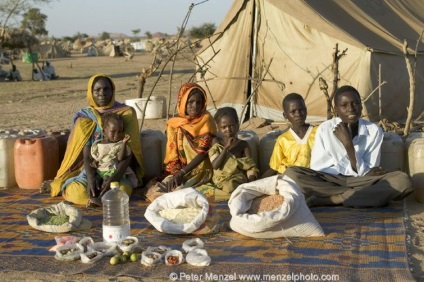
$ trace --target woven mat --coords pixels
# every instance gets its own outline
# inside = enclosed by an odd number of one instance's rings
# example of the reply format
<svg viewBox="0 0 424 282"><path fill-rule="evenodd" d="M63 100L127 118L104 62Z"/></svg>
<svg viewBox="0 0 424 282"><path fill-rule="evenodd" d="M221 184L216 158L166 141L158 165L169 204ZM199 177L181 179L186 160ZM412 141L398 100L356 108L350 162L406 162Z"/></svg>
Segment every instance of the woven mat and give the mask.
<svg viewBox="0 0 424 282"><path fill-rule="evenodd" d="M106 258L92 265L83 264L79 261L65 262L54 260L54 253L48 251L55 243L54 237L58 235L90 236L97 242L102 240L102 210L78 206L85 217L92 221L93 226L90 230L68 234L52 234L33 229L27 224L26 215L36 209L56 204L63 200L61 197L52 198L33 190L15 189L0 190L0 271L34 272L51 273L70 275L80 273L91 275L101 274L112 277L127 276L143 279L151 278L168 280L171 273L176 273L179 280L227 280L242 279L241 275L260 275L250 278L256 280L291 281L296 280L317 282L318 278L336 281L414 281L408 265L403 203L392 204L388 207L375 209L351 209L339 207L313 208L312 212L323 228L326 236L313 238L252 239L231 231L228 226L229 214L227 205L223 203L215 205L223 220L221 231L217 234L200 236L212 260L211 266L201 268L185 264L171 267L160 265L150 268L137 263L129 263L111 266ZM189 235L181 236L163 234L155 230L145 219L143 215L147 204L135 193L130 202L131 235L139 237L143 247L163 245L180 250L182 242L193 237Z"/></svg>

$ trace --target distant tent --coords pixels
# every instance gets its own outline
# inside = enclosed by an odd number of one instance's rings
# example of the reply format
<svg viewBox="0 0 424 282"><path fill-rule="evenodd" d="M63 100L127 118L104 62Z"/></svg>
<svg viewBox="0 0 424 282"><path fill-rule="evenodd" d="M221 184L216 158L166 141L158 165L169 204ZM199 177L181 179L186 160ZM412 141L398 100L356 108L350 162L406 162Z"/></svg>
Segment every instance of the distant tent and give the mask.
<svg viewBox="0 0 424 282"><path fill-rule="evenodd" d="M39 53L40 58L45 59L59 58L68 57L70 56L70 52L67 50L65 50L63 46L59 44L55 44L50 43L46 44L39 45L33 48L33 49Z"/></svg>
<svg viewBox="0 0 424 282"><path fill-rule="evenodd" d="M87 51L87 56L98 56L98 52L97 48L93 45L89 47Z"/></svg>
<svg viewBox="0 0 424 282"><path fill-rule="evenodd" d="M122 54L119 46L117 45L113 45L113 47L111 53L110 52L109 56L112 57L122 56Z"/></svg>
<svg viewBox="0 0 424 282"><path fill-rule="evenodd" d="M134 42L130 43L132 47L133 47L135 51L142 51L146 50L146 42L140 41L136 42Z"/></svg>
<svg viewBox="0 0 424 282"><path fill-rule="evenodd" d="M235 0L231 8L211 39L212 48L207 39L202 42L202 49L198 53L200 60L208 65L198 73L198 82L205 87L212 97L209 102L209 108L224 106L233 106L240 113L249 110L250 115L277 120L283 120L281 103L284 96L292 92L300 93L305 99L310 117L326 117L326 99L319 85L319 77L325 79L331 93L333 80L332 57L336 43L341 51L347 49L347 53L339 62L340 79L338 86L348 84L358 89L364 100L379 84L378 76L380 64L382 80L388 81L382 88L381 110L383 119L398 120L406 118L409 101L409 78L402 50L404 40L408 41L408 53L413 54L424 25L424 0L387 0L375 1L353 0L330 0L326 1L306 0ZM422 38L418 47L416 77L415 118L424 111L424 47ZM379 100L377 91L364 104L363 115L374 121L379 120ZM249 104L246 100L253 93Z"/></svg>
<svg viewBox="0 0 424 282"><path fill-rule="evenodd" d="M76 39L73 44L72 49L76 51L81 52L82 48L83 48L83 44L80 39Z"/></svg>

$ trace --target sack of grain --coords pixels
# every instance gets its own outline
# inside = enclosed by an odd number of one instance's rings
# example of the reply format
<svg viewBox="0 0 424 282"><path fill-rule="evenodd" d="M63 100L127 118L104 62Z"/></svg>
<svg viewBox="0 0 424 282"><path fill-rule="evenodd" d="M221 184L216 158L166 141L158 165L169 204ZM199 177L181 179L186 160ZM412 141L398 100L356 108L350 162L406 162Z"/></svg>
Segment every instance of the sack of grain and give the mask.
<svg viewBox="0 0 424 282"><path fill-rule="evenodd" d="M306 204L303 194L300 189L293 180L286 176L274 176L251 182L240 185L232 194L228 203L232 217L230 221L230 227L235 231L246 236L257 238L300 237L317 236L324 236L323 230L310 211Z"/></svg>
<svg viewBox="0 0 424 282"><path fill-rule="evenodd" d="M204 223L207 218L209 209L209 203L204 195L192 188L185 188L183 189L164 194L155 199L147 208L145 214L146 219L159 231L171 234L188 234L192 233L200 227Z"/></svg>
<svg viewBox="0 0 424 282"><path fill-rule="evenodd" d="M275 195L264 195L257 197L256 198L252 200L252 203L250 208L248 211L249 214L259 214L263 212L275 210L280 208L282 205L284 201L284 197L282 195L278 194L273 194Z"/></svg>

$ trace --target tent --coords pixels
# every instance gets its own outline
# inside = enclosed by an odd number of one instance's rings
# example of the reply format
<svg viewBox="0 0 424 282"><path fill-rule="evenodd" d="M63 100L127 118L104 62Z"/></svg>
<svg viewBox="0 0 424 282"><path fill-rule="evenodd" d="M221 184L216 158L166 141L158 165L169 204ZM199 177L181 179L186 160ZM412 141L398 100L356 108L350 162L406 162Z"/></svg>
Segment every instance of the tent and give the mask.
<svg viewBox="0 0 424 282"><path fill-rule="evenodd" d="M341 54L346 49L346 55L339 60L339 77L338 86L348 84L358 89L361 94L363 102L363 116L374 122L384 117L391 121L406 119L409 100L409 78L402 49L404 40L408 42L408 52L413 59L416 51L416 88L414 116L418 116L424 111L424 44L420 36L424 29L424 0L329 0L325 1L307 0L235 0L228 13L211 38L202 42L202 48L198 53L199 64L206 64L198 73L197 80L210 93L209 108L213 113L215 107L228 106L235 107L240 116L250 115L275 120L283 120L281 105L283 97L289 93L296 92L304 96L308 110L308 117L326 118L326 99L319 85L320 78L325 80L331 94L333 77L332 61L336 43ZM383 83L381 87L381 99L378 89L379 81Z"/></svg>
<svg viewBox="0 0 424 282"><path fill-rule="evenodd" d="M46 43L48 44L42 44L35 47L33 49L39 53L41 58L45 59L58 58L68 57L70 56L70 52L63 47L62 45L58 44Z"/></svg>

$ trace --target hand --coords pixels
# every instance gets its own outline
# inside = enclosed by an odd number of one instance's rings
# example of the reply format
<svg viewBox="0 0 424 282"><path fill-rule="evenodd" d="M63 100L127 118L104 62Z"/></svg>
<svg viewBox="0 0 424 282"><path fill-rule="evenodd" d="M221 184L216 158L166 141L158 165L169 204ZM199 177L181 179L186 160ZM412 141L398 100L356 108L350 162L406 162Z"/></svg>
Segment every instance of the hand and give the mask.
<svg viewBox="0 0 424 282"><path fill-rule="evenodd" d="M126 134L125 135L123 139L123 143L125 143L129 141L131 137L130 135Z"/></svg>
<svg viewBox="0 0 424 282"><path fill-rule="evenodd" d="M181 184L183 180L183 176L185 175L185 172L181 170L177 172L167 184L167 191L170 192L172 191Z"/></svg>
<svg viewBox="0 0 424 282"><path fill-rule="evenodd" d="M109 189L110 191L110 183L112 182L111 179L112 178L107 178L107 179L105 178L102 184L100 195L101 198Z"/></svg>
<svg viewBox="0 0 424 282"><path fill-rule="evenodd" d="M250 182L257 180L257 177L255 175L252 175L248 176L249 183Z"/></svg>
<svg viewBox="0 0 424 282"><path fill-rule="evenodd" d="M98 162L94 160L92 161L94 162L90 163L90 166L94 168L98 168Z"/></svg>
<svg viewBox="0 0 424 282"><path fill-rule="evenodd" d="M93 181L87 181L87 188L89 195L88 194L89 199L91 197L96 197L96 191L97 187L96 183L97 184L95 180Z"/></svg>
<svg viewBox="0 0 424 282"><path fill-rule="evenodd" d="M337 138L343 145L344 147L351 146L352 144L352 132L350 126L352 125L348 124L347 126L342 122L338 124L337 124L333 131L333 133Z"/></svg>
<svg viewBox="0 0 424 282"><path fill-rule="evenodd" d="M369 172L365 175L370 176L376 176L383 175L389 172L387 171L389 170L386 170L380 167L375 167L371 168Z"/></svg>
<svg viewBox="0 0 424 282"><path fill-rule="evenodd" d="M231 146L235 143L237 139L233 137L232 137L228 139L227 142L228 143L224 146L224 150L225 149L229 150Z"/></svg>

